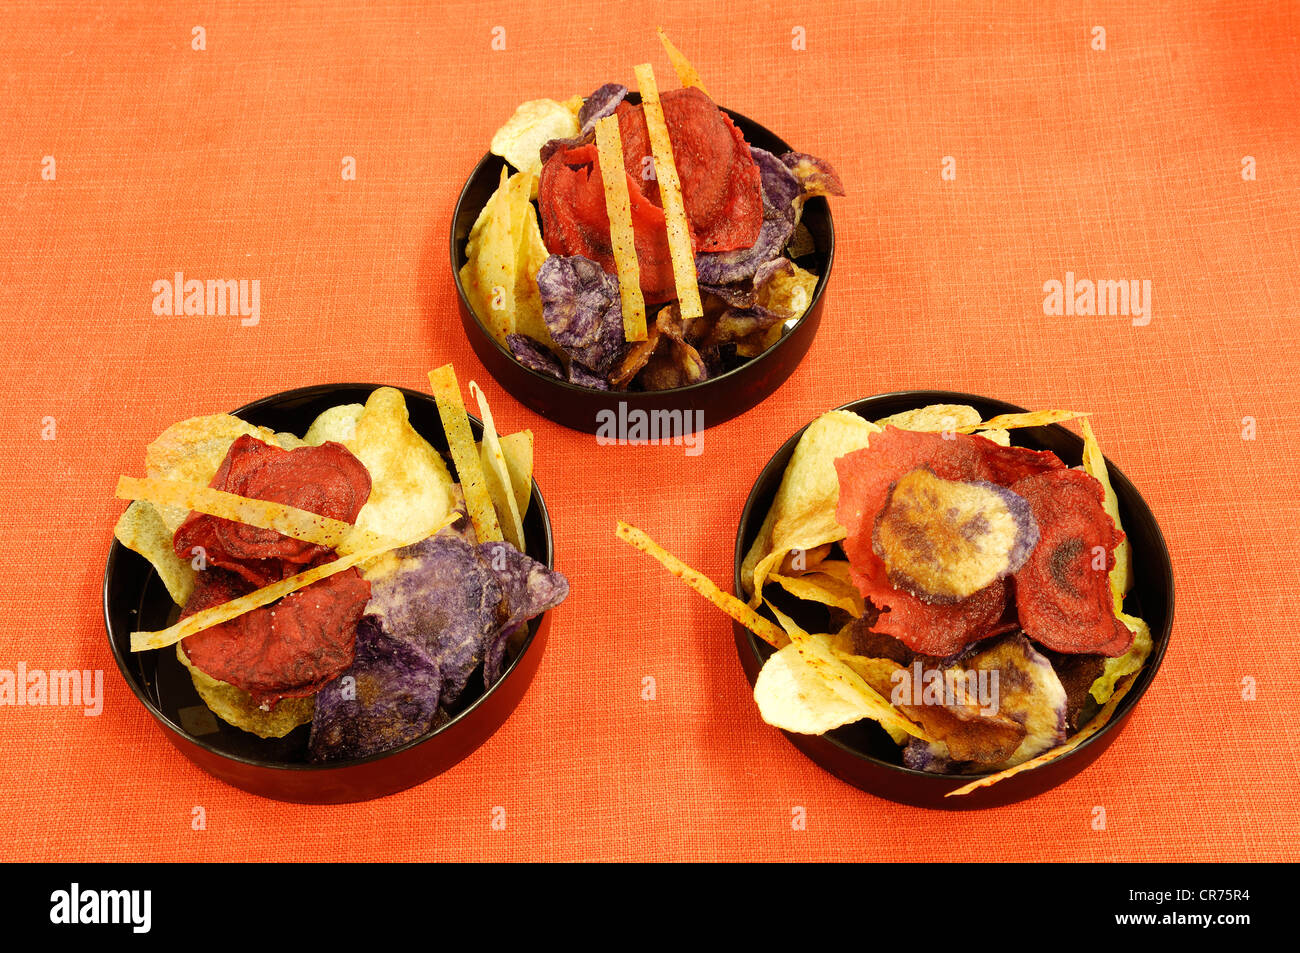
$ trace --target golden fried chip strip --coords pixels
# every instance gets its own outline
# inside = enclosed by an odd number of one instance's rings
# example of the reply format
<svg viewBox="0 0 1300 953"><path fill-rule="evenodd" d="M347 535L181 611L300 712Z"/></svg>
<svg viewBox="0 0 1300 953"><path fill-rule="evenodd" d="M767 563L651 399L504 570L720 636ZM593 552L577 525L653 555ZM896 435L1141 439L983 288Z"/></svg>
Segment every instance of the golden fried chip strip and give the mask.
<svg viewBox="0 0 1300 953"><path fill-rule="evenodd" d="M655 559L669 571L733 619L776 648L780 648L788 644L789 638L783 630L731 594L722 591L712 581L665 550L640 530L620 520L617 525L617 537Z"/></svg>
<svg viewBox="0 0 1300 953"><path fill-rule="evenodd" d="M694 258L694 249L684 205L679 176L652 66L647 63L634 67L640 94L666 221L667 235L681 318L686 319L697 318L703 315Z"/></svg>
<svg viewBox="0 0 1300 953"><path fill-rule="evenodd" d="M474 440L454 369L450 363L429 372L429 379L448 441L449 447L478 541L483 542L500 541L504 539L486 483L481 460Z"/></svg>
<svg viewBox="0 0 1300 953"><path fill-rule="evenodd" d="M694 87L709 95L696 70L690 62L669 39L662 28L657 28L658 36L683 87Z"/></svg>
<svg viewBox="0 0 1300 953"><path fill-rule="evenodd" d="M619 283L624 335L626 341L645 341L647 336L645 304L640 285L640 273L635 242L618 116L612 114L596 121L595 128L600 170L610 227L611 244Z"/></svg>

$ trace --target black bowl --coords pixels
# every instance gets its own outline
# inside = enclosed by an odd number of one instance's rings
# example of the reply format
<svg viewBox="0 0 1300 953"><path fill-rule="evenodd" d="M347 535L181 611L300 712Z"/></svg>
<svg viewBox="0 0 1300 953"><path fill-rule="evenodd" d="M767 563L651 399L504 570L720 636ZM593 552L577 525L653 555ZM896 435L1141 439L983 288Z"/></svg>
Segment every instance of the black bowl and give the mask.
<svg viewBox="0 0 1300 953"><path fill-rule="evenodd" d="M530 621L524 640L509 654L500 679L486 692L476 672L445 725L397 748L362 759L316 764L306 759L310 725L300 726L282 739L262 739L218 720L201 701L172 648L132 654L129 643L132 630L155 630L173 623L179 612L150 563L115 540L108 556L103 591L105 620L112 651L124 678L172 744L203 770L237 787L268 798L303 803L341 803L373 799L417 785L454 766L480 746L511 714L533 679L545 645L549 623L548 612ZM234 414L252 423L301 435L321 411L341 403L363 403L379 385L350 383L316 386L278 393L240 408ZM535 481L524 527L527 554L549 567L553 566L553 538L545 505ZM439 451L447 452L447 443L434 399L429 395L403 388L412 426ZM482 424L471 416L470 423L476 439L482 436Z"/></svg>
<svg viewBox="0 0 1300 953"><path fill-rule="evenodd" d="M1155 517L1132 483L1107 459L1108 470L1118 498L1121 520L1133 550L1134 584L1125 604L1127 612L1141 616L1151 628L1153 652L1106 726L1069 753L1050 762L962 796L944 797L980 775L936 775L904 767L900 749L877 723L864 721L815 736L783 732L789 740L814 762L855 787L895 802L936 809L965 810L1005 805L1034 796L1069 779L1092 763L1116 738L1157 673L1170 638L1174 610L1173 575L1168 551ZM758 532L805 426L775 453L754 484L743 511L736 540L734 587L741 593L741 562ZM1023 412L1023 408L997 400L953 392L913 391L878 395L838 407L872 420L935 403L972 405L987 419L997 414ZM1083 439L1059 425L1011 430L1013 444L1054 452L1070 467L1081 463ZM737 623L734 627L737 651L751 685L773 649Z"/></svg>
<svg viewBox="0 0 1300 953"><path fill-rule="evenodd" d="M457 290L462 323L474 351L492 376L514 397L546 418L575 430L596 434L606 411L621 421L620 405L628 411L702 411L704 428L719 424L751 408L778 388L791 374L807 352L821 320L824 294L834 261L834 230L829 204L823 196L810 199L804 205L801 220L812 236L815 250L797 262L820 276L807 310L772 347L738 367L700 383L666 390L639 392L593 390L564 382L521 365L481 322L472 309L458 273L466 260L465 249L471 228L491 194L496 190L505 160L489 153L477 164L461 192L453 214L450 242L451 267ZM732 110L724 110L740 129L748 143L778 155L792 150L788 144L763 126ZM639 102L639 93L628 93L629 102Z"/></svg>

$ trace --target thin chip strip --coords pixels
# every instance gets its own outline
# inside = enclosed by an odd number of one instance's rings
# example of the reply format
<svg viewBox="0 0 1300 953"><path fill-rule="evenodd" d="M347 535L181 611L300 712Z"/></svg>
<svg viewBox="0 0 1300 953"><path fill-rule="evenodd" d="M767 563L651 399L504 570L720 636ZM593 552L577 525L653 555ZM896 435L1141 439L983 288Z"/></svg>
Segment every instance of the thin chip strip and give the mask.
<svg viewBox="0 0 1300 953"><path fill-rule="evenodd" d="M292 538L336 549L343 555L364 548L372 548L385 542L381 537L363 530L358 530L351 524L278 502L249 498L199 484L154 478L134 478L121 475L116 490L117 498L127 500L145 500L156 505L170 505L256 527L275 531Z"/></svg>
<svg viewBox="0 0 1300 953"><path fill-rule="evenodd" d="M1115 693L1088 725L1062 744L1055 747L1034 758L992 775L978 779L947 793L945 797L961 796L991 785L1020 773L1046 764L1069 753L1098 732L1109 722L1120 702L1125 696L1136 680L1135 674Z"/></svg>
<svg viewBox="0 0 1300 953"><path fill-rule="evenodd" d="M736 621L776 648L780 648L789 643L789 638L783 630L731 594L722 591L713 582L666 551L640 530L620 520L617 527L617 537L655 559L666 569Z"/></svg>
<svg viewBox="0 0 1300 953"><path fill-rule="evenodd" d="M669 39L662 28L657 28L658 36L683 87L694 87L709 95L698 73L690 62Z"/></svg>
<svg viewBox="0 0 1300 953"><path fill-rule="evenodd" d="M597 121L595 127L599 163L610 226L611 243L619 282L625 341L644 341L647 337L645 304L640 285L639 261L637 256L618 115L612 114Z"/></svg>
<svg viewBox="0 0 1300 953"><path fill-rule="evenodd" d="M681 318L686 319L697 318L703 315L694 258L694 249L684 205L679 176L652 66L647 63L634 67L640 93L666 220L667 236Z"/></svg>
<svg viewBox="0 0 1300 953"><path fill-rule="evenodd" d="M166 629L155 631L136 631L131 634L130 645L132 652L163 648L174 644L189 636L234 619L246 613L270 604L296 591L389 551L411 545L449 525L458 517L452 512L434 530L415 539L385 541L380 545L360 550L330 562L261 588L243 596L193 614Z"/></svg>
<svg viewBox="0 0 1300 953"><path fill-rule="evenodd" d="M523 528L505 460L486 396L472 379L468 386L478 405L483 425L482 451L479 457L484 469L485 486L494 502L494 507L504 536L509 543L521 552L525 549ZM494 483L496 490L493 494Z"/></svg>
<svg viewBox="0 0 1300 953"><path fill-rule="evenodd" d="M931 740L920 728L905 717L867 683L860 675L804 630L790 617L766 601L767 606L776 616L790 636L802 661L811 669L838 695L846 701L861 708L865 717L869 717L887 727L891 727L925 741Z"/></svg>
<svg viewBox="0 0 1300 953"><path fill-rule="evenodd" d="M979 423L955 428L957 433L970 433L977 430L992 429L1012 429L1041 426L1088 416L1087 412L1079 412L1055 409L1022 413L1003 414Z"/></svg>
<svg viewBox="0 0 1300 953"><path fill-rule="evenodd" d="M503 536L487 486L477 446L474 440L454 369L450 363L429 372L429 379L448 441L449 447L477 538L481 542L503 541Z"/></svg>

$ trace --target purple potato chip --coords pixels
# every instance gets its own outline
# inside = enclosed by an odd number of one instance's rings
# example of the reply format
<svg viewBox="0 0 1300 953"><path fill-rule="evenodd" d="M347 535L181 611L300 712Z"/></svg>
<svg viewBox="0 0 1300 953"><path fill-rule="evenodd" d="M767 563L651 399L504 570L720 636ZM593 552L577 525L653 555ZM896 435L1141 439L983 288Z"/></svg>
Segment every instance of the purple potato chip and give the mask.
<svg viewBox="0 0 1300 953"><path fill-rule="evenodd" d="M623 319L617 279L609 275L596 263L582 256L552 256L543 263L537 278L543 309L543 316L555 344L571 358L597 374L607 376L623 355L624 345Z"/></svg>
<svg viewBox="0 0 1300 953"><path fill-rule="evenodd" d="M578 114L578 119L584 135L593 131L597 121L613 113L628 94L628 87L615 83L607 83L596 90L585 100Z"/></svg>
<svg viewBox="0 0 1300 953"><path fill-rule="evenodd" d="M500 676L511 636L531 619L560 604L569 594L569 582L563 574L550 569L505 542L488 542L477 547L480 556L495 573L504 597L506 619L489 644L485 654L484 667L485 687L490 688Z"/></svg>
<svg viewBox="0 0 1300 953"><path fill-rule="evenodd" d="M396 552L397 559L368 576L372 589L368 611L380 614L389 637L412 646L440 670L442 681L442 704L455 704L473 671L483 660L486 646L499 627L498 614L504 594L495 572L478 555L478 549L459 536L441 533Z"/></svg>
<svg viewBox="0 0 1300 953"><path fill-rule="evenodd" d="M561 365L549 349L532 338L518 333L507 334L506 340L510 350L517 361L525 367L557 379L563 379L563 370Z"/></svg>
<svg viewBox="0 0 1300 953"><path fill-rule="evenodd" d="M806 197L819 196L843 196L845 191L837 174L830 164L824 160L810 155L794 152L788 152L781 156L781 160L794 174L800 185L802 195Z"/></svg>
<svg viewBox="0 0 1300 953"><path fill-rule="evenodd" d="M575 360L570 362L568 379L570 383L590 389L606 391L611 389L608 379L596 374Z"/></svg>
<svg viewBox="0 0 1300 953"><path fill-rule="evenodd" d="M760 265L779 256L794 231L796 220L794 201L800 194L801 187L798 179L775 155L751 146L751 152L760 170L763 196L763 220L758 237L751 247L723 252L701 253L696 256L697 278L702 285L714 286L731 284L753 278Z"/></svg>
<svg viewBox="0 0 1300 953"><path fill-rule="evenodd" d="M563 139L552 139L543 144L539 153L541 162L544 166L555 153L572 149L595 142L594 131L587 131L576 137Z"/></svg>
<svg viewBox="0 0 1300 953"><path fill-rule="evenodd" d="M385 635L380 617L369 613L358 622L355 661L349 670L317 693L309 741L310 757L315 762L347 760L387 751L417 738L437 726L441 683L440 670L413 646Z"/></svg>
<svg viewBox="0 0 1300 953"><path fill-rule="evenodd" d="M756 288L747 283L711 285L699 284L699 290L720 299L730 306L739 308L750 307L756 302Z"/></svg>

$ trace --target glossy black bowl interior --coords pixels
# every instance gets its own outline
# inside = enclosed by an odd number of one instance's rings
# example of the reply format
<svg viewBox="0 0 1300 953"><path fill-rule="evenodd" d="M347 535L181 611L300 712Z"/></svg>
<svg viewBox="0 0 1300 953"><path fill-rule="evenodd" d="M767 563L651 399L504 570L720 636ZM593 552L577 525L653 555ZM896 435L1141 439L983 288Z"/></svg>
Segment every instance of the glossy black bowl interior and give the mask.
<svg viewBox="0 0 1300 953"><path fill-rule="evenodd" d="M829 203L822 196L807 200L800 218L811 234L815 250L795 262L820 276L806 313L786 331L782 338L764 353L716 377L683 387L649 392L601 391L580 387L522 366L493 336L474 313L459 277L469 233L491 194L496 190L505 161L489 152L475 167L462 191L454 211L450 240L450 257L464 329L475 352L495 379L514 397L547 418L575 430L596 433L605 410L618 415L622 403L627 410L701 411L703 427L715 426L747 410L773 392L788 378L808 350L821 319L823 296L831 274L834 257L834 232ZM734 111L726 110L749 144L779 155L792 150L790 146L766 128ZM628 101L639 102L639 93L629 93Z"/></svg>
<svg viewBox="0 0 1300 953"><path fill-rule="evenodd" d="M966 795L948 798L943 795L971 781L976 775L936 775L908 768L902 765L901 750L875 722L863 721L817 736L782 733L812 760L853 786L893 801L930 808L961 810L1003 805L1028 798L1065 781L1089 765L1114 740L1157 673L1171 634L1174 607L1172 567L1164 540L1154 516L1132 483L1107 459L1110 476L1119 501L1121 521L1133 549L1134 585L1125 602L1126 612L1142 617L1151 629L1154 650L1107 726L1063 757ZM734 589L741 593L741 564L770 507L790 459L805 427L785 442L762 471L747 500L737 532ZM953 392L915 391L879 395L842 406L870 420L933 404L966 404L975 407L985 419L1023 409L1001 401ZM1059 425L1011 430L1013 444L1055 452L1068 466L1078 466L1082 456L1082 438ZM735 624L735 641L746 675L752 684L772 649L742 626ZM824 631L824 611L805 603L797 603L803 616L795 618L810 631Z"/></svg>
<svg viewBox="0 0 1300 953"><path fill-rule="evenodd" d="M502 676L489 691L483 692L481 670L473 674L448 723L401 747L362 759L316 764L306 760L310 725L300 726L282 739L263 739L224 723L209 711L195 691L187 671L176 658L174 647L132 654L128 645L131 631L164 629L180 614L150 563L115 540L109 553L104 580L104 610L110 645L124 678L170 740L185 756L215 776L246 790L275 799L311 803L332 803L372 799L418 784L453 766L482 744L515 708L535 673L545 643L549 612L531 621L522 640L511 648ZM251 423L302 436L319 413L338 404L363 403L379 385L369 384L331 384L284 392L249 404L233 413ZM403 389L412 426L447 458L448 466L455 473L435 401L429 394ZM553 544L549 517L535 481L524 527L527 554L548 566L553 566ZM481 422L469 418L476 439L482 436Z"/></svg>

